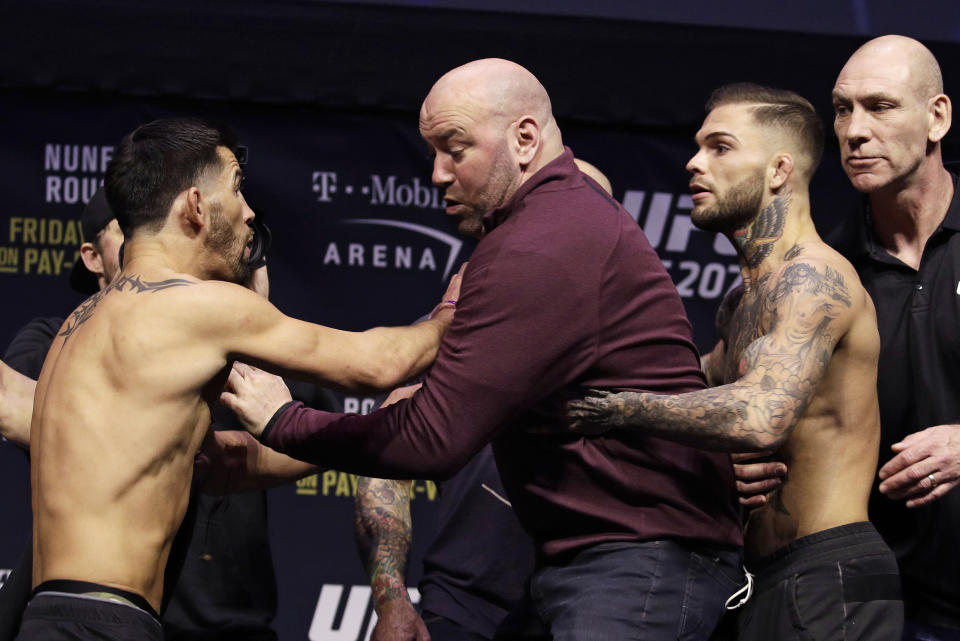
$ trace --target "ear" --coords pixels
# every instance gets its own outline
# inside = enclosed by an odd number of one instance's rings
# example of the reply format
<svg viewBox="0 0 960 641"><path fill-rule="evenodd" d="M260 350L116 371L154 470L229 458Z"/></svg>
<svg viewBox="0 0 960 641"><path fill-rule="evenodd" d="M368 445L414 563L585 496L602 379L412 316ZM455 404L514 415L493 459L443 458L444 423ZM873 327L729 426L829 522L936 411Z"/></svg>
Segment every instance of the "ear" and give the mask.
<svg viewBox="0 0 960 641"><path fill-rule="evenodd" d="M768 169L768 185L773 192L777 191L787 183L795 168L794 160L791 154L787 152L779 152L773 159Z"/></svg>
<svg viewBox="0 0 960 641"><path fill-rule="evenodd" d="M96 276L103 276L104 272L103 261L102 256L93 243L88 241L83 243L80 247L80 256L87 269Z"/></svg>
<svg viewBox="0 0 960 641"><path fill-rule="evenodd" d="M933 143L939 142L946 134L949 130L952 122L952 106L949 97L943 94L940 94L931 99L928 114L929 127L928 132L928 140Z"/></svg>
<svg viewBox="0 0 960 641"><path fill-rule="evenodd" d="M178 215L188 227L197 232L208 224L205 203L199 189L195 186L192 186L179 195L175 201L174 206Z"/></svg>
<svg viewBox="0 0 960 641"><path fill-rule="evenodd" d="M524 167L532 163L540 146L541 138L540 126L534 117L529 115L525 115L519 119L516 124L516 131L513 142L515 151L519 160L521 166Z"/></svg>

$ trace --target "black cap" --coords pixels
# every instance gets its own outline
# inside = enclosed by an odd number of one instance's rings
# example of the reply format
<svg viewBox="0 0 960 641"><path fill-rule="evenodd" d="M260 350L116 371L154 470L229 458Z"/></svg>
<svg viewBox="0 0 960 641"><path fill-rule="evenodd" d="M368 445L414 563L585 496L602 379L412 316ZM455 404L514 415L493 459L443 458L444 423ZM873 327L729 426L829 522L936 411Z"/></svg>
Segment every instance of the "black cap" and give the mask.
<svg viewBox="0 0 960 641"><path fill-rule="evenodd" d="M82 235L85 242L91 242L115 217L107 201L104 188L102 186L91 199L84 209L80 219ZM83 262L82 257L78 256L71 271L70 282L71 287L77 292L88 295L95 293L100 289L97 276L88 270Z"/></svg>

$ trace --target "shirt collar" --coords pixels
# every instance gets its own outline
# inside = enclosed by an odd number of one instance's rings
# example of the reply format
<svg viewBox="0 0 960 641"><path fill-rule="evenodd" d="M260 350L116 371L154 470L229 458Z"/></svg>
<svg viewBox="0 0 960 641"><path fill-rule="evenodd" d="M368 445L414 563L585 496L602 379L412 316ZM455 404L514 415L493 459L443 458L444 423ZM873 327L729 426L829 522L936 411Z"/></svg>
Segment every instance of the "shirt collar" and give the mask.
<svg viewBox="0 0 960 641"><path fill-rule="evenodd" d="M482 220L486 234L501 224L518 209L525 196L535 189L550 183L557 183L558 187L580 173L573 160L574 156L572 150L568 147L564 147L564 152L558 157L543 167L521 185L506 204L485 214Z"/></svg>
<svg viewBox="0 0 960 641"><path fill-rule="evenodd" d="M849 226L841 236L845 239L844 248L840 251L850 256L868 255L881 260L886 260L891 258L880 244L873 229L868 195L861 198L861 204L855 217L849 221ZM960 162L943 163L952 176L954 185L954 194L944 219L939 227L955 231L960 231L960 195L957 191L958 183L958 174L960 174Z"/></svg>
<svg viewBox="0 0 960 641"><path fill-rule="evenodd" d="M948 163L944 163L944 165L952 175L954 183L954 194L944 219L941 226L956 231L960 231L960 198L957 193L958 185L958 178L960 174L960 162L952 162Z"/></svg>

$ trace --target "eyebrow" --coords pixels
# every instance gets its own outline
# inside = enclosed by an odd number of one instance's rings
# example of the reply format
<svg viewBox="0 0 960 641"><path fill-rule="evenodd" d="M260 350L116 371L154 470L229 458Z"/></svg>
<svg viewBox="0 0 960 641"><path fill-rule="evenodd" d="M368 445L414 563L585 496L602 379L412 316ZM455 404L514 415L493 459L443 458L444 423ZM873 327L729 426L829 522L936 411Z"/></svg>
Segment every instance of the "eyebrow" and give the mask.
<svg viewBox="0 0 960 641"><path fill-rule="evenodd" d="M739 143L741 141L733 134L728 132L722 131L716 131L708 134L703 137L703 142L708 142L714 139L724 137L730 138L734 141Z"/></svg>
<svg viewBox="0 0 960 641"><path fill-rule="evenodd" d="M443 140L448 139L456 135L459 135L465 133L461 128L457 127L453 127L446 129L433 136Z"/></svg>

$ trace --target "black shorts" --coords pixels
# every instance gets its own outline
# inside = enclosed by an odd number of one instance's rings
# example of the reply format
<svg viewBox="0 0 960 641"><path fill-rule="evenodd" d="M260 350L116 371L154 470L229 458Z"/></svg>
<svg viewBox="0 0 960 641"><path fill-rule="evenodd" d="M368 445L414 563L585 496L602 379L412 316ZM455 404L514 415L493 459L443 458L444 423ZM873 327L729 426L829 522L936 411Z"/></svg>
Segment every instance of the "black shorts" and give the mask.
<svg viewBox="0 0 960 641"><path fill-rule="evenodd" d="M114 641L164 641L163 628L153 613L139 607L101 597L91 596L82 593L91 591L111 593L128 600L133 596L136 600L143 598L105 586L80 582L56 581L58 590L54 591L45 583L37 587L24 613L17 641L72 641L110 639ZM84 587L72 589L70 584Z"/></svg>
<svg viewBox="0 0 960 641"><path fill-rule="evenodd" d="M900 641L903 627L903 609L897 565L894 555L870 523L859 522L828 529L796 540L747 568L755 575L755 591L739 617L739 641L801 640L806 641Z"/></svg>

